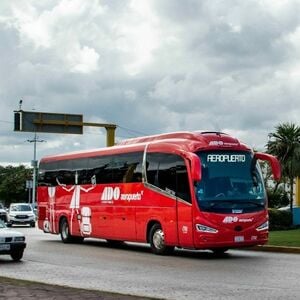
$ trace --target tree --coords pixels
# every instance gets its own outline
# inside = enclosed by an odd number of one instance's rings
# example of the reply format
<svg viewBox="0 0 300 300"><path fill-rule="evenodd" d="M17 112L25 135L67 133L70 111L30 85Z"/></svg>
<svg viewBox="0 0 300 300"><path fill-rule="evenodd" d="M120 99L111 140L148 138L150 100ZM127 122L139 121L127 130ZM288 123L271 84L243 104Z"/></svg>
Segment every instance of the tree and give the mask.
<svg viewBox="0 0 300 300"><path fill-rule="evenodd" d="M8 205L13 202L20 202L20 201L24 202L28 198L26 190L26 180L32 179L32 170L22 165L16 167L12 166L8 166L6 167L0 166L0 199L5 203L3 204Z"/></svg>
<svg viewBox="0 0 300 300"><path fill-rule="evenodd" d="M286 177L290 187L290 207L292 212L293 204L293 189L294 181L295 177L300 176L300 127L292 123L282 123L275 127L275 132L268 135L270 139L267 144L268 152L273 155L277 156L281 163L282 169L283 181Z"/></svg>

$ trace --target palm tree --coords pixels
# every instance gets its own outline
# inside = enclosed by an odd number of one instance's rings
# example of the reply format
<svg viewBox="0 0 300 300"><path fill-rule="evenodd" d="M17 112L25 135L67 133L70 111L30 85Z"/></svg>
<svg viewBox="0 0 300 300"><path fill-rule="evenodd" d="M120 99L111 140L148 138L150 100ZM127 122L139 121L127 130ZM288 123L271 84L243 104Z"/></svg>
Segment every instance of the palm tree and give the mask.
<svg viewBox="0 0 300 300"><path fill-rule="evenodd" d="M292 123L282 123L275 127L275 132L269 134L269 140L267 144L267 148L269 153L277 156L281 163L282 169L282 173L283 177L287 179L289 183L290 187L290 207L292 212L293 204L293 189L294 181L295 177L300 176L300 127Z"/></svg>

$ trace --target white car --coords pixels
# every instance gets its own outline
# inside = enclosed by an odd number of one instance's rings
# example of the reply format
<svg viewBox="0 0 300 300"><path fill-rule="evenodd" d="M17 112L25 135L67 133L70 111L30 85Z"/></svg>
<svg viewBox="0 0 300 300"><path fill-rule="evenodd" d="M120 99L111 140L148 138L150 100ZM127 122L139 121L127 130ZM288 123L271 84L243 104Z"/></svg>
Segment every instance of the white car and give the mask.
<svg viewBox="0 0 300 300"><path fill-rule="evenodd" d="M31 205L27 203L12 203L9 208L7 226L11 226L15 224L24 225L28 224L32 227L35 227L36 216L33 210Z"/></svg>
<svg viewBox="0 0 300 300"><path fill-rule="evenodd" d="M22 259L24 250L26 246L24 234L6 227L5 223L4 222L0 220L0 255L10 255L11 257L14 261L18 261Z"/></svg>

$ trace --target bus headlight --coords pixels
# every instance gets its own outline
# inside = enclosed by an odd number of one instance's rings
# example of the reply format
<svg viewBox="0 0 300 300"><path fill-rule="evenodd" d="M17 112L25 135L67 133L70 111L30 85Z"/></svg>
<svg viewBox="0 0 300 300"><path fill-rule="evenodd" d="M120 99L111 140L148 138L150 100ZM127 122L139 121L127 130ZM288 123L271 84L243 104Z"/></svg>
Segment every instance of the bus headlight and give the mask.
<svg viewBox="0 0 300 300"><path fill-rule="evenodd" d="M256 228L257 232L258 231L268 230L269 228L269 222L267 221L265 222Z"/></svg>
<svg viewBox="0 0 300 300"><path fill-rule="evenodd" d="M201 224L196 224L196 228L198 232L214 233L217 233L218 231L217 229Z"/></svg>

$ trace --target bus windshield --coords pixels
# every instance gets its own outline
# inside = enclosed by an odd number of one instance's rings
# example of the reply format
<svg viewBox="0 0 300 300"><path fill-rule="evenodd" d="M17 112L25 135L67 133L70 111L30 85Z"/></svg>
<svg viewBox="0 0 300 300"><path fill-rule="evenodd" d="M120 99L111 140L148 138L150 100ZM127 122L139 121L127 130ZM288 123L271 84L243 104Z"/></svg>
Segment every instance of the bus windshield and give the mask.
<svg viewBox="0 0 300 300"><path fill-rule="evenodd" d="M214 152L199 152L196 154L200 157L202 166L202 178L196 187L196 194L199 206L202 211L224 213L244 213L257 211L265 209L266 203L266 198L264 186L260 168L257 162L250 152L224 151L216 151Z"/></svg>

